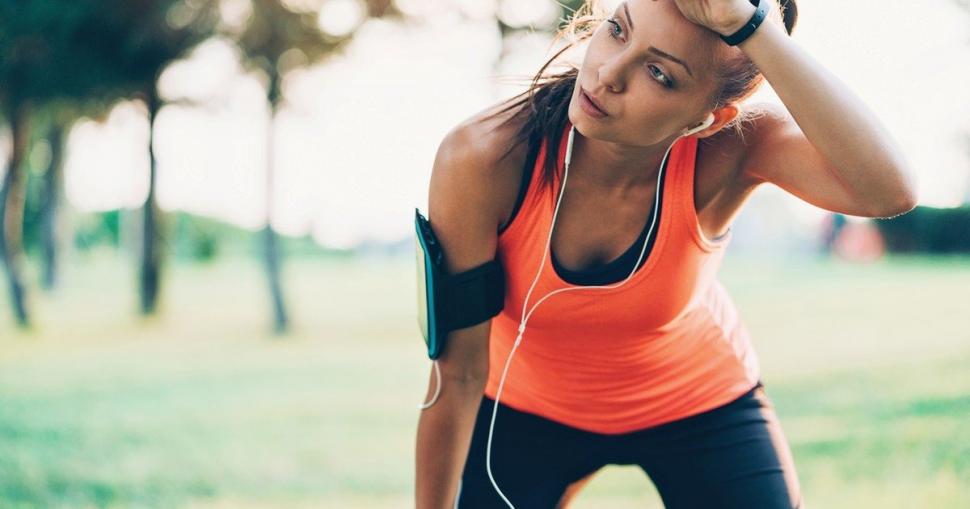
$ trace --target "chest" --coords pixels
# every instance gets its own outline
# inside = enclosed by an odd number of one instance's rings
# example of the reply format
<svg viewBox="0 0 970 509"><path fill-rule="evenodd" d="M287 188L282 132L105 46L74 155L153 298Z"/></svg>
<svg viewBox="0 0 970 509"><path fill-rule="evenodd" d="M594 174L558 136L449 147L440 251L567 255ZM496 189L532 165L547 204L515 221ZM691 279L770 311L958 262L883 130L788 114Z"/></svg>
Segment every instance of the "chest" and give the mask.
<svg viewBox="0 0 970 509"><path fill-rule="evenodd" d="M604 265L619 258L652 226L651 235L655 235L659 224L659 218L654 223L652 215L659 201L661 215L671 212L672 204L657 198L658 182L631 190L602 190L578 180L568 181L556 219L550 246L559 262L570 270L583 270ZM729 148L717 143L698 143L692 193L697 220L700 230L707 239L716 240L727 233L731 222L743 204L745 194L738 186L736 176L737 156ZM666 174L659 190L673 184Z"/></svg>

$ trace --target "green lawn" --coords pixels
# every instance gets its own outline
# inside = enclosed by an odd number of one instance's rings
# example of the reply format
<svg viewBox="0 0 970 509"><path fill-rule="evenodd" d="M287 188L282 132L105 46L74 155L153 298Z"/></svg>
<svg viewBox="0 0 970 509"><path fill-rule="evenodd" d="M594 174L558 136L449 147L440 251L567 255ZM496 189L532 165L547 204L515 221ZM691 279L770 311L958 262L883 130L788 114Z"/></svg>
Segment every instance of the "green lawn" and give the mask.
<svg viewBox="0 0 970 509"><path fill-rule="evenodd" d="M68 261L63 290L52 296L34 294L31 301L38 325L32 333L15 332L4 298L0 310L0 508L69 507L188 507L192 508L335 507L383 508L412 506L414 432L430 367L416 326L413 260L340 262L291 260L286 267L287 289L294 316L294 333L288 338L270 338L267 296L258 262L229 259L210 265L169 265L160 316L143 321L135 317L134 262L123 257L102 256ZM753 336L763 366L764 380L792 446L809 508L970 508L970 258L890 259L874 265L727 258L721 274ZM609 467L600 472L581 495L575 508L660 508L659 500L648 479L636 468Z"/></svg>

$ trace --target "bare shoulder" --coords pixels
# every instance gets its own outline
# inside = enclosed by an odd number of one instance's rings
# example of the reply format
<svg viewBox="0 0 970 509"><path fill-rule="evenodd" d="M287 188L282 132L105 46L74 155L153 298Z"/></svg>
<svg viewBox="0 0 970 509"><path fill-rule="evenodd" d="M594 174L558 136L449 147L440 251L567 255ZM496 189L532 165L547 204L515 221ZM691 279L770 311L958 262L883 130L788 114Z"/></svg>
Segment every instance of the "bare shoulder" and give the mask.
<svg viewBox="0 0 970 509"><path fill-rule="evenodd" d="M711 238L723 233L763 181L746 174L743 170L745 160L750 151L773 127L786 112L782 111L773 103L757 103L746 105L744 116L737 128L726 128L699 140L695 165L694 202L702 230Z"/></svg>
<svg viewBox="0 0 970 509"><path fill-rule="evenodd" d="M518 125L504 122L511 117L512 112L505 112L491 116L499 111L502 103L498 103L478 112L461 122L450 130L442 142L442 148L455 155L462 154L467 158L471 158L478 162L481 169L477 172L487 174L491 176L502 171L518 153L514 152L504 159L500 159L512 142ZM516 147L518 152L524 153L524 147Z"/></svg>
<svg viewBox="0 0 970 509"><path fill-rule="evenodd" d="M517 187L521 167L526 155L526 148L524 144L515 147L507 157L502 157L513 142L517 130L520 126L518 122L508 122L515 111L499 112L505 102L494 104L465 119L451 130L446 140L453 144L451 148L465 152L469 157L474 157L481 167L477 172L497 187L500 194L508 191L506 184L513 184L513 188ZM517 189L512 189L513 194Z"/></svg>
<svg viewBox="0 0 970 509"><path fill-rule="evenodd" d="M508 112L489 117L501 108L496 104L464 120L449 131L442 140L437 149L429 187L429 220L445 248L446 253L451 252L455 257L446 256L446 263L452 272L471 268L494 258L496 248L498 228L509 212L517 195L522 163L525 157L525 147L518 147L506 158L501 157L512 143L517 125L503 123L512 113Z"/></svg>
<svg viewBox="0 0 970 509"><path fill-rule="evenodd" d="M728 186L745 195L763 182L746 176L742 171L743 163L751 149L762 139L783 124L788 113L783 106L768 102L760 102L747 105L742 119L737 128L725 128L708 137L701 139L698 146L697 167L708 179L717 182L719 189Z"/></svg>
<svg viewBox="0 0 970 509"><path fill-rule="evenodd" d="M742 162L752 150L769 137L781 130L787 129L791 121L791 115L784 106L773 102L764 101L750 104L745 107L744 118L741 124L740 133L730 129L721 131L717 134L722 136L721 144L729 146L738 159L738 162Z"/></svg>

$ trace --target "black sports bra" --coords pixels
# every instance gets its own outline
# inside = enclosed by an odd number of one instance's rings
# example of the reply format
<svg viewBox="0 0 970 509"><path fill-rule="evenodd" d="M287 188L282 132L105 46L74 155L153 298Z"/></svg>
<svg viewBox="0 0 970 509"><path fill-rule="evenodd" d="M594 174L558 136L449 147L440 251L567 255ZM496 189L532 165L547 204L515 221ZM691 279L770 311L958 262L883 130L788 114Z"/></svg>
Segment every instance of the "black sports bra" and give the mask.
<svg viewBox="0 0 970 509"><path fill-rule="evenodd" d="M637 240L619 257L603 265L591 267L583 270L573 271L561 265L557 259L555 253L551 251L551 258L554 269L561 279L571 284L587 286L598 285L607 285L619 282L626 278L633 269L653 219L654 211L652 207L644 226ZM528 154L524 167L518 195L511 216L507 222L499 228L499 234L505 231L514 220L522 204L531 181L540 144L530 141ZM660 219L659 214L653 232L640 262L637 266L637 271L644 265L650 254L659 228ZM666 168L660 178L660 197L657 208L662 209L663 194L662 190L666 179Z"/></svg>

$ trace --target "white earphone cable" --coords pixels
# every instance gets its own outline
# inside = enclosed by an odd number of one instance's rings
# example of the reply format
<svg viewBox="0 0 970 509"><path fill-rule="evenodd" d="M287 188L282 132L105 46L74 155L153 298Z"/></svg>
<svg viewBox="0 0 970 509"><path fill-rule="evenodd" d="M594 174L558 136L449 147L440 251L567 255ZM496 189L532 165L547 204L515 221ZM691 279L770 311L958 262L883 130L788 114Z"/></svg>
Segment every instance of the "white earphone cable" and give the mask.
<svg viewBox="0 0 970 509"><path fill-rule="evenodd" d="M658 211L662 177L666 160L673 146L679 138L687 136L706 128L714 122L714 115L709 115L708 119L699 126L692 129L686 129L667 148L659 168L654 207L650 226L639 256L630 274L621 282L611 285L571 285L551 292L535 303L528 313L525 312L528 301L539 279L551 246L551 238L568 177L568 172L571 159L575 128L571 125L568 137L564 168L564 177L554 212L550 229L540 266L524 300L518 334L504 366L497 390L490 422L486 448L486 470L492 485L505 503L511 508L515 508L498 486L491 469L491 448L494 428L498 406L506 377L513 356L522 339L529 318L538 305L553 295L565 291L587 289L609 289L622 286L634 275L644 255L656 222ZM436 389L431 399L427 402L418 404L417 408L424 410L432 406L437 400L441 390L442 380L437 360L433 360L436 378ZM457 509L462 483L459 479L459 489L454 502Z"/></svg>
<svg viewBox="0 0 970 509"><path fill-rule="evenodd" d="M541 263L538 271L523 302L522 314L523 318L520 323L517 337L506 361L500 381L497 389L491 417L486 449L486 468L490 481L501 498L510 508L515 509L512 504L498 486L491 469L490 457L494 426L499 402L507 373L513 356L522 339L526 326L527 321L538 305L551 296L558 293L571 290L600 288L605 289L615 288L624 284L633 276L643 257L658 216L658 207L661 190L660 183L668 155L676 140L669 146L660 165L653 213L650 227L638 258L631 273L621 282L611 285L590 285L570 286L558 289L547 294L532 306L527 315L525 310L530 296L537 283L551 246L551 238L568 177L575 127L571 126L568 137L564 169L564 176ZM681 135L677 139L697 131L693 130Z"/></svg>
<svg viewBox="0 0 970 509"><path fill-rule="evenodd" d="M436 378L436 388L434 393L432 397L428 402L422 403L417 405L417 408L423 410L431 407L437 400L440 393L441 387L441 378L440 369L436 358L433 362Z"/></svg>

